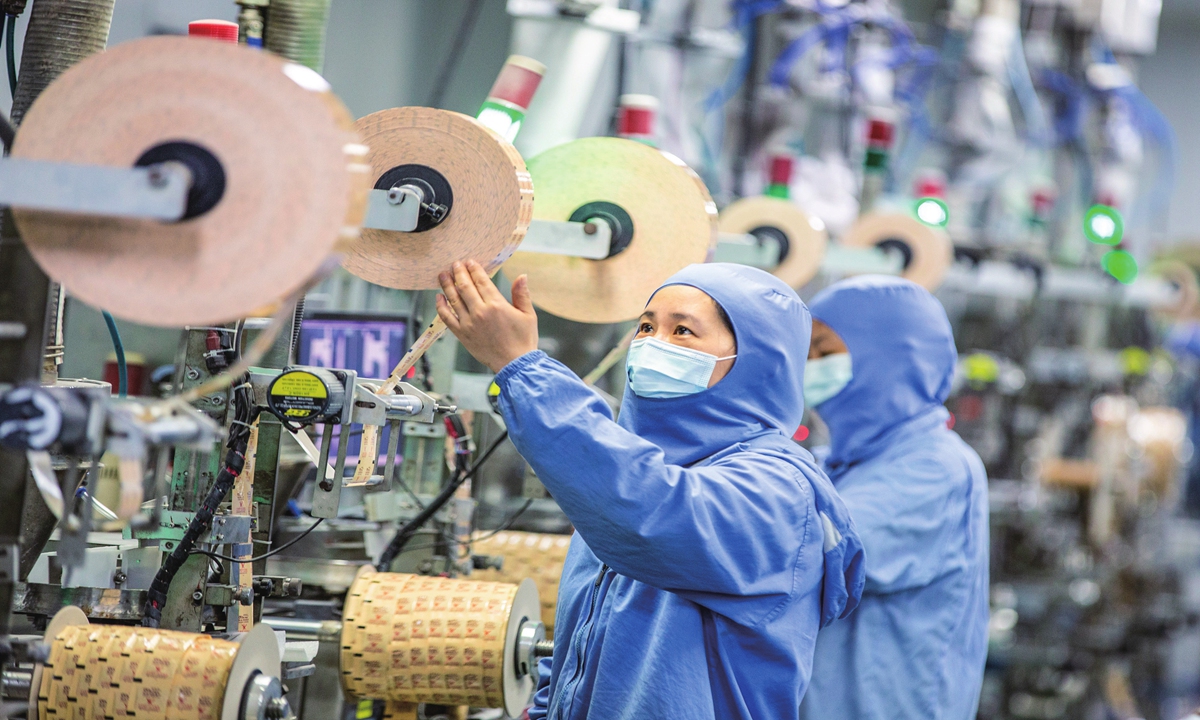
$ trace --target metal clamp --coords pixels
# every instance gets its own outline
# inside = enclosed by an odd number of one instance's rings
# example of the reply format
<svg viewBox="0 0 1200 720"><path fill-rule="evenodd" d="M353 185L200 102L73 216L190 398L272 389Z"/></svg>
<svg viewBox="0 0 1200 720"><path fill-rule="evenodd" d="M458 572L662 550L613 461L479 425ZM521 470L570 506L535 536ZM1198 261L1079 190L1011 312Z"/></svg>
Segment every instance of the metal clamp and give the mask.
<svg viewBox="0 0 1200 720"><path fill-rule="evenodd" d="M532 252L579 257L590 259L603 259L609 256L612 237L612 228L604 221L571 222L565 221L550 221L533 219L519 248L523 252Z"/></svg>
<svg viewBox="0 0 1200 720"><path fill-rule="evenodd" d="M405 232L412 232L416 230L424 201L424 193L418 186L406 184L389 189L371 189L366 213L362 227L369 228Z"/></svg>
<svg viewBox="0 0 1200 720"><path fill-rule="evenodd" d="M538 662L539 656L536 651L539 644L545 641L545 628L541 621L526 620L521 623L515 648L515 664L517 677L531 676L535 684L539 681Z"/></svg>

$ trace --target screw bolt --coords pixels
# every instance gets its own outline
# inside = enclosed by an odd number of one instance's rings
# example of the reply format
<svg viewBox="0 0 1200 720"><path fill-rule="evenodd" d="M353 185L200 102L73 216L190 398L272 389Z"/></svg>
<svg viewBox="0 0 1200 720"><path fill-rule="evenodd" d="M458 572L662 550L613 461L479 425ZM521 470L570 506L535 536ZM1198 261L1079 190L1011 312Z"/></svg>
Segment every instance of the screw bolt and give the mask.
<svg viewBox="0 0 1200 720"><path fill-rule="evenodd" d="M148 177L151 187L160 188L164 187L169 183L165 172L159 166L153 166L149 168Z"/></svg>
<svg viewBox="0 0 1200 720"><path fill-rule="evenodd" d="M204 595L202 591L196 590L192 595L192 599L196 604L200 604L204 600Z"/></svg>
<svg viewBox="0 0 1200 720"><path fill-rule="evenodd" d="M286 699L282 697L277 697L267 701L264 711L264 716L270 720L282 720L290 715L290 707Z"/></svg>

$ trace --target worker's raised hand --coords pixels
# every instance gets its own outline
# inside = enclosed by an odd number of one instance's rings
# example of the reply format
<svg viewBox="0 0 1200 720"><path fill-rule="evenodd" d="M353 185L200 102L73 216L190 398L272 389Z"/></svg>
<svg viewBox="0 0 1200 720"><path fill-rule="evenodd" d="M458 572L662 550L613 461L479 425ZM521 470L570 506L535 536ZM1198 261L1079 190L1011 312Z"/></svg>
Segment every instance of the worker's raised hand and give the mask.
<svg viewBox="0 0 1200 720"><path fill-rule="evenodd" d="M437 297L437 313L471 355L494 372L498 372L511 361L537 348L538 339L537 318L532 303L525 274L513 281L511 303L503 296L478 262L469 259L465 264L455 262L451 272L438 275L443 294Z"/></svg>

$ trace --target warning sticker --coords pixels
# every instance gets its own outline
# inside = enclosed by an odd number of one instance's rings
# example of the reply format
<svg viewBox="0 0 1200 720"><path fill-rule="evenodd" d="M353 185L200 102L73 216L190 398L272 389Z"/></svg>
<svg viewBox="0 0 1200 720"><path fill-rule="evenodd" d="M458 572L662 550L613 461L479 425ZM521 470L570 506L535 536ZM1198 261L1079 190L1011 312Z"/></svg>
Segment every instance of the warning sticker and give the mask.
<svg viewBox="0 0 1200 720"><path fill-rule="evenodd" d="M330 388L327 380L310 371L300 370L286 371L277 377L272 383L269 389L269 405L273 412L285 419L300 422L317 420L325 416L330 409Z"/></svg>

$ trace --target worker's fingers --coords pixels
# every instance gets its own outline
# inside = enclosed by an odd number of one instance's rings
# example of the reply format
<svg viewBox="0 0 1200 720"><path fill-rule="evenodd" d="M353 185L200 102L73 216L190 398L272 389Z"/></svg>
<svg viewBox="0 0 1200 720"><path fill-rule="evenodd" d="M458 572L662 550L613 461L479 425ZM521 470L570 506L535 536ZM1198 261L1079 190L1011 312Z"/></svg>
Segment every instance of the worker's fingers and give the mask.
<svg viewBox="0 0 1200 720"><path fill-rule="evenodd" d="M479 293L474 280L464 264L460 262L455 262L452 269L454 285L466 311L473 314L483 308L484 302ZM463 310L456 307L456 311L461 314Z"/></svg>
<svg viewBox="0 0 1200 720"><path fill-rule="evenodd" d="M523 274L514 281L512 287L512 303L514 307L523 313L528 314L535 313L528 285L528 276Z"/></svg>
<svg viewBox="0 0 1200 720"><path fill-rule="evenodd" d="M460 327L460 322L456 313L455 313L444 295L438 295L436 298L436 310L439 316L446 325L452 332L456 332Z"/></svg>
<svg viewBox="0 0 1200 720"><path fill-rule="evenodd" d="M446 300L451 310L457 314L460 310L465 310L454 283L452 275L446 271L439 274L438 279Z"/></svg>
<svg viewBox="0 0 1200 720"><path fill-rule="evenodd" d="M507 301L495 285L494 281L489 277L481 264L474 260L467 260L466 265L467 269L474 282L476 287L484 301L492 304L503 303L507 303Z"/></svg>

